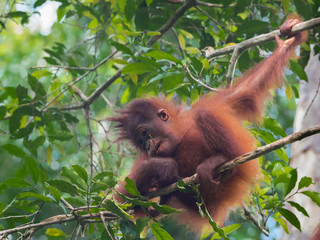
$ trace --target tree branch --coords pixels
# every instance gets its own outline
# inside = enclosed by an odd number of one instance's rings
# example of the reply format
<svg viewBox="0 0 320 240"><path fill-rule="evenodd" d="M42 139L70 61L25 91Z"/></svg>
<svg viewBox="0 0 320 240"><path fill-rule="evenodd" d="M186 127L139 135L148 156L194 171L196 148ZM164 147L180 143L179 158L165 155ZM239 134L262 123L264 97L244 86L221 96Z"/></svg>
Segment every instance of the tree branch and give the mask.
<svg viewBox="0 0 320 240"><path fill-rule="evenodd" d="M239 46L234 49L232 56L230 60L227 74L226 78L227 84L227 86L231 86L234 74L237 61L239 57L244 50L241 46Z"/></svg>
<svg viewBox="0 0 320 240"><path fill-rule="evenodd" d="M226 47L216 50L207 56L209 57L207 58L211 58L231 53L236 49L234 48L239 48L239 47L244 50L258 45L261 45L268 42L274 40L275 35L280 35L280 30L275 30L269 33L260 35L244 41L235 45L230 46ZM320 16L319 18L315 18L298 24L293 27L291 32L293 34L308 30L320 25Z"/></svg>
<svg viewBox="0 0 320 240"><path fill-rule="evenodd" d="M75 216L70 214L66 215L58 215L48 218L44 220L39 223L22 225L11 229L0 231L0 238L2 239L10 234L21 231L29 229L41 228L49 225L58 224L75 221L83 221L89 219L101 218L103 215L104 219L112 220L120 218L119 217L112 213L106 211L104 212L95 213L84 215L79 215Z"/></svg>
<svg viewBox="0 0 320 240"><path fill-rule="evenodd" d="M286 137L267 145L258 148L251 152L242 155L224 164L216 169L217 172L223 172L227 170L249 161L275 150L281 148L286 145L303 139L310 136L320 133L320 124L315 126L292 134ZM154 198L163 195L167 195L170 193L178 190L177 183L173 183L173 184L155 191L149 193L144 196L150 199L150 198ZM196 183L196 174L192 175L192 176L182 179L186 184L192 184Z"/></svg>
<svg viewBox="0 0 320 240"><path fill-rule="evenodd" d="M232 79L235 63L236 65L236 58L245 50L255 46L260 45L273 40L276 35L280 35L280 30L276 30L269 33L260 35L256 37L249 39L235 45L230 46L216 50L205 55L208 58L212 58L234 52L236 48L239 49L239 53L236 52L232 59L229 61L233 64L229 69L227 78ZM190 8L195 5L195 0L189 0L182 6L178 9L171 19L170 19L161 27L159 31L161 34L153 37L146 45L151 46L164 35L163 34L173 27L180 17ZM80 109L92 104L101 94L104 90L108 88L113 82L121 76L121 68L116 74L111 77L108 81L101 85L84 101L80 104L73 106L65 107L61 110L71 110ZM303 31L308 30L320 25L320 17L296 24L292 29L292 34L297 33ZM88 72L84 74L75 81L72 85L76 83L103 64L106 61L103 61ZM51 102L46 105L51 104L52 100Z"/></svg>
<svg viewBox="0 0 320 240"><path fill-rule="evenodd" d="M262 147L258 148L253 151L240 156L224 164L217 169L218 172L222 172L227 170L263 155L272 151L280 148L286 145L303 139L310 136L320 133L320 124L290 135L284 138ZM101 213L82 215L75 215L71 214L65 215L59 215L51 217L39 223L29 224L6 230L0 231L0 235L1 239L5 238L8 235L17 232L29 229L38 229L49 225L58 224L75 221L83 221L93 219L104 219L101 221L105 221L105 219L112 220L118 219L118 215L105 211ZM149 193L144 196L150 199L163 195L167 195L170 193L178 190L177 183L175 183L168 186L155 191ZM181 180L187 184L192 184L196 183L196 174Z"/></svg>

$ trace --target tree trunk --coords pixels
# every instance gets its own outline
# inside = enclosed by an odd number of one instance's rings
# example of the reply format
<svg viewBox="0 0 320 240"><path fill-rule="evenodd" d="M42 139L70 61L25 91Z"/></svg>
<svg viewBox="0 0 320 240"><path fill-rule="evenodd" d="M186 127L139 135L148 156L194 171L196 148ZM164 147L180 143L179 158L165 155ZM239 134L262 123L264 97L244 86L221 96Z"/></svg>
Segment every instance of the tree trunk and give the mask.
<svg viewBox="0 0 320 240"><path fill-rule="evenodd" d="M311 55L308 64L305 69L308 76L309 82L301 81L300 86L300 100L297 109L294 122L294 132L302 130L320 123L320 92L319 88L320 84L320 66L319 55L314 56L313 51L311 51ZM315 185L310 186L308 190L316 191L320 192L320 185L319 181L320 177L320 134L313 136L292 144L292 150L293 156L291 160L291 166L297 168L299 177L298 181L304 176L308 176L313 178ZM297 216L301 223L302 232L288 224L290 233L289 236L285 233L281 239L285 240L300 239L309 239L320 221L320 208L307 197L301 194L298 194L291 199L296 202L297 202L306 209L310 217L310 219L294 209L290 208Z"/></svg>

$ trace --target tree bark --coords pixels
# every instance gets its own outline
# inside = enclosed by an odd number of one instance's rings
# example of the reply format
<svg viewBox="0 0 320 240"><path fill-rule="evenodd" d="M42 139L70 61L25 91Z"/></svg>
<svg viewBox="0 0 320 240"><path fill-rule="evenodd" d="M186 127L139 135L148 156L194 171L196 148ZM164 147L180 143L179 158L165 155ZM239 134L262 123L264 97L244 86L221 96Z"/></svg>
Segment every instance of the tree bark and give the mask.
<svg viewBox="0 0 320 240"><path fill-rule="evenodd" d="M300 130L319 123L320 121L320 66L319 55L315 56L313 50L311 52L309 61L305 69L308 76L309 82L301 81L300 86L300 100L296 112L294 123L294 132L300 131ZM293 156L291 160L291 166L297 168L299 177L298 181L304 176L312 177L316 184L310 186L309 190L320 192L320 135L316 135L292 144L292 150ZM289 236L284 233L283 240L300 239L309 239L320 221L320 208L307 197L300 194L293 197L293 201L297 202L306 209L310 217L310 219L294 209L290 208L300 220L302 230L300 233L295 227L289 226L290 235Z"/></svg>

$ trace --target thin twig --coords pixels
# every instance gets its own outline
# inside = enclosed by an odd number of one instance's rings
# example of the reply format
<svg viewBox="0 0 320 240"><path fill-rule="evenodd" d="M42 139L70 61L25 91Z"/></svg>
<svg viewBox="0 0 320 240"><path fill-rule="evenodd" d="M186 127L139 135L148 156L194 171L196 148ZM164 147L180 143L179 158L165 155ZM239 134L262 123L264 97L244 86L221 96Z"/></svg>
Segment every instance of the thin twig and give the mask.
<svg viewBox="0 0 320 240"><path fill-rule="evenodd" d="M222 4L217 4L205 2L200 1L196 1L196 5L199 5L209 7L221 8L225 8L226 7ZM228 7L233 7L237 4L229 4L231 5L227 6Z"/></svg>
<svg viewBox="0 0 320 240"><path fill-rule="evenodd" d="M218 92L218 90L209 86L206 84L202 82L198 79L193 76L189 69L187 65L186 64L184 65L186 70L192 79L204 87L210 90L210 91L217 92Z"/></svg>
<svg viewBox="0 0 320 240"><path fill-rule="evenodd" d="M243 51L243 49L239 46L234 49L234 50L231 58L229 64L229 66L226 78L227 84L227 86L231 86L234 74L237 61L239 57Z"/></svg>
<svg viewBox="0 0 320 240"><path fill-rule="evenodd" d="M199 11L206 16L213 22L217 25L221 27L223 29L222 25L218 22L220 21L218 21L209 15L208 13L198 6L194 7Z"/></svg>
<svg viewBox="0 0 320 240"><path fill-rule="evenodd" d="M160 34L153 37L147 42L147 46L151 46L158 40L170 29L176 24L177 20L181 18L185 13L188 9L196 5L196 1L194 0L188 0L179 8L165 24L158 30L160 33Z"/></svg>
<svg viewBox="0 0 320 240"><path fill-rule="evenodd" d="M10 229L0 231L0 237L4 237L9 235L10 234L21 231L29 229L40 228L50 225L76 221L99 218L101 217L101 213L93 213L95 214L80 215L74 216L70 214L66 215L57 215L49 218L39 223L32 224L28 224ZM113 220L118 219L118 216L117 216L110 212L104 211L106 212L103 212L104 217L108 219L109 220Z"/></svg>
<svg viewBox="0 0 320 240"><path fill-rule="evenodd" d="M100 212L100 217L102 221L109 236L112 240L114 240L113 236L110 234L108 227L106 223L105 218L103 212Z"/></svg>
<svg viewBox="0 0 320 240"><path fill-rule="evenodd" d="M249 220L250 218L250 221L254 223L254 224L265 236L269 236L270 234L270 232L263 226L261 226L261 224L259 222L249 209L245 206L243 208L245 215Z"/></svg>
<svg viewBox="0 0 320 240"><path fill-rule="evenodd" d="M314 101L318 94L320 86L320 77L318 80L318 85L314 96L313 99L312 99L310 104L307 109L305 113L304 118L306 117L314 102Z"/></svg>

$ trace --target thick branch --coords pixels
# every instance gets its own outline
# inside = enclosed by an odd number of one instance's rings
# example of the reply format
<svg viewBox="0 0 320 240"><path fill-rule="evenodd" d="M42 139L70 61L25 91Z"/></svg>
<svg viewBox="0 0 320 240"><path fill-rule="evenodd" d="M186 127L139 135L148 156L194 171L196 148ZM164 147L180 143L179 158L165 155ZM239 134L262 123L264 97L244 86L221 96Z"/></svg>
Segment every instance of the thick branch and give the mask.
<svg viewBox="0 0 320 240"><path fill-rule="evenodd" d="M303 139L310 136L320 133L320 124L315 126L290 135L286 137L267 145L258 148L251 152L242 155L224 164L216 169L217 172L223 172L227 170L249 161L275 150L281 148L286 145ZM149 193L145 195L148 198L152 198L157 197L163 195L167 195L170 193L178 190L177 183L174 183L166 187ZM196 183L196 174L189 177L182 179L185 183L190 184Z"/></svg>
<svg viewBox="0 0 320 240"><path fill-rule="evenodd" d="M274 40L275 35L280 35L280 30L275 30L269 33L260 35L250 39L244 41L235 45L230 46L216 50L210 54L209 53L208 58L211 58L227 54L233 52L235 48L246 49L259 45L261 45L265 43ZM293 34L307 30L308 30L320 25L320 16L319 18L315 18L298 24L293 27L291 32Z"/></svg>

